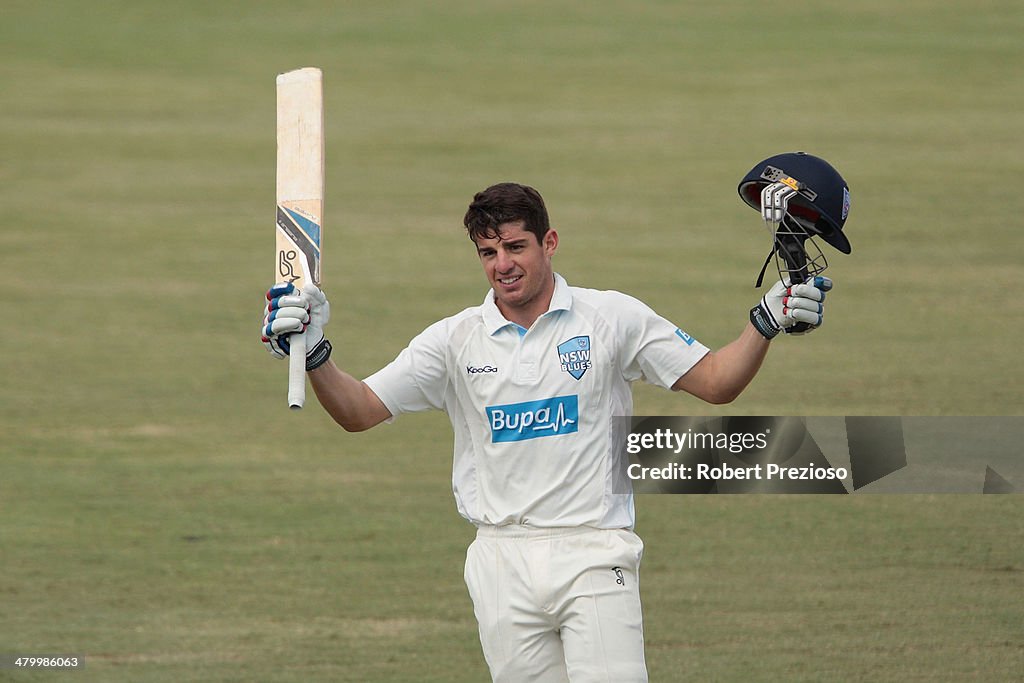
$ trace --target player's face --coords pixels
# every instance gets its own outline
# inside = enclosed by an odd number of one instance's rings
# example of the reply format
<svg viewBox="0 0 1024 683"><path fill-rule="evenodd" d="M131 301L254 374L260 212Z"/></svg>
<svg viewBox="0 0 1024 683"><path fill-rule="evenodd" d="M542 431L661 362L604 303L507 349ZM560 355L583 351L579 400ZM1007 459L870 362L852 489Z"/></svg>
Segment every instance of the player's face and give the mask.
<svg viewBox="0 0 1024 683"><path fill-rule="evenodd" d="M527 327L548 308L554 289L554 283L551 259L557 247L558 241L557 233L550 229L539 243L535 235L525 229L520 221L499 225L497 237L490 239L480 238L477 242L477 251L487 277L494 291L496 304L507 319Z"/></svg>

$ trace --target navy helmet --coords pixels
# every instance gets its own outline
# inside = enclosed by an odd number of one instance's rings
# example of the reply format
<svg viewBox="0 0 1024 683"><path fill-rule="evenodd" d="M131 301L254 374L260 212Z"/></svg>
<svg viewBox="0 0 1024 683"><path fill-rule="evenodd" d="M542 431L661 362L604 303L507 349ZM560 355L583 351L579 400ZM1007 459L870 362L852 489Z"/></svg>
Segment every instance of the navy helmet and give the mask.
<svg viewBox="0 0 1024 683"><path fill-rule="evenodd" d="M829 244L845 254L851 253L851 245L842 231L848 215L850 206L850 194L848 185L839 172L823 159L803 152L791 152L773 156L760 162L745 175L737 189L743 201L756 210L761 211L761 191L768 185L788 176L803 185L798 194L789 200L788 212Z"/></svg>

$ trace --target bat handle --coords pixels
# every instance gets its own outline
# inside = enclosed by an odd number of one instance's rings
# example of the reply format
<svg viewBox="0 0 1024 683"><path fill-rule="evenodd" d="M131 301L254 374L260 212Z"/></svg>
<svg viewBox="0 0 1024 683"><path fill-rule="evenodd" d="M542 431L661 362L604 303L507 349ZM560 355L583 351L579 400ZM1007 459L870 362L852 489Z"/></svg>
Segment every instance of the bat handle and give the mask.
<svg viewBox="0 0 1024 683"><path fill-rule="evenodd" d="M305 377L306 343L305 332L290 335L288 403L290 408L294 410L302 409L305 401Z"/></svg>

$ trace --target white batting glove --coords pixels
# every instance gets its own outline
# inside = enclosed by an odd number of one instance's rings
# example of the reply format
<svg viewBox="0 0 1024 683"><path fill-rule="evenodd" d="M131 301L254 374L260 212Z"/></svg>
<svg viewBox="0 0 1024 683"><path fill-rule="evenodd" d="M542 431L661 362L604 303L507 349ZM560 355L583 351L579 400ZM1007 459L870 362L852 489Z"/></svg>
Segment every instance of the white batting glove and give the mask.
<svg viewBox="0 0 1024 683"><path fill-rule="evenodd" d="M264 316L261 328L261 340L274 358L283 359L288 356L290 348L288 338L293 333L305 331L310 319L308 306L292 283L280 282L270 288L266 294L267 303L264 309Z"/></svg>
<svg viewBox="0 0 1024 683"><path fill-rule="evenodd" d="M267 303L261 328L261 340L274 358L282 359L288 356L290 349L289 336L294 333L306 332L307 345L306 364L308 370L318 367L330 357L331 343L325 339L323 330L330 318L330 305L322 291L314 285L310 284L298 291L292 283L281 282L274 285L266 294Z"/></svg>
<svg viewBox="0 0 1024 683"><path fill-rule="evenodd" d="M750 311L750 320L754 327L767 339L772 339L781 331L791 334L806 334L821 326L823 319L823 303L827 292L832 289L833 283L828 277L816 276L812 282L790 286L788 279L777 282ZM807 323L810 327L799 331L790 329L799 322Z"/></svg>
<svg viewBox="0 0 1024 683"><path fill-rule="evenodd" d="M330 305L325 295L319 288L312 284L307 284L301 291L301 297L308 307L309 315L309 322L306 329L307 346L306 363L306 371L313 370L327 361L331 355L332 347L329 341L325 338L324 330L330 318Z"/></svg>

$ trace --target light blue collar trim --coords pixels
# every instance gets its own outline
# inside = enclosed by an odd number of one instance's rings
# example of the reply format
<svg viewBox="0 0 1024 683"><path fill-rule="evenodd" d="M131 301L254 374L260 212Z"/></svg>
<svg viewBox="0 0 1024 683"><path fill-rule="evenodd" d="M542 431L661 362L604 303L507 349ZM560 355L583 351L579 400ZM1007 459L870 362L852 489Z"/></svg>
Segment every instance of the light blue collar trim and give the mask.
<svg viewBox="0 0 1024 683"><path fill-rule="evenodd" d="M490 288L482 304L482 317L489 335L493 335L508 326L513 325L517 328L520 337L524 336L527 330L505 318L496 305L494 299L494 290ZM542 317L556 311L565 310L570 310L572 306L572 291L563 277L555 272L554 277L555 287L549 307Z"/></svg>

